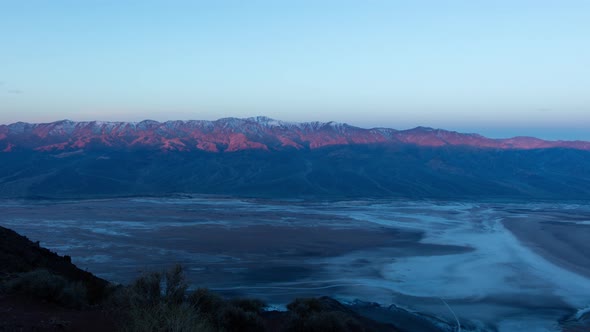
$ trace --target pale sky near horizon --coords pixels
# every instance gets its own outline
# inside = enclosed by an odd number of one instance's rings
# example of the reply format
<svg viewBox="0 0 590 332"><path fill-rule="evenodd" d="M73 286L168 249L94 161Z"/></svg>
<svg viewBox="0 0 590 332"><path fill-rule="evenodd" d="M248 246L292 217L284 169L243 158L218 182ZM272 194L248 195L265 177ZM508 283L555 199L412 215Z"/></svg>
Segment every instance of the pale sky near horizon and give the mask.
<svg viewBox="0 0 590 332"><path fill-rule="evenodd" d="M286 121L336 121L364 127L388 127L404 129L420 125L469 132L477 132L493 137L529 135L552 139L590 139L590 1L582 0L447 0L387 0L208 1L0 0L0 124L19 121L46 122L62 119L122 121L208 119L264 115Z"/></svg>

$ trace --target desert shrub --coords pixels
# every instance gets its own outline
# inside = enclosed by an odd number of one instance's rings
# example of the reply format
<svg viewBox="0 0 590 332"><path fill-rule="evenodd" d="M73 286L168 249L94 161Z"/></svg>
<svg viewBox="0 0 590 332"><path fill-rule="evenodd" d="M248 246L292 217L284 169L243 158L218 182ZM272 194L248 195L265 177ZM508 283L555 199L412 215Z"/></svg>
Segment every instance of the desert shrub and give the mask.
<svg viewBox="0 0 590 332"><path fill-rule="evenodd" d="M289 318L286 325L285 332L363 332L364 328L356 319L341 312L329 311L327 312L318 312L312 313L306 316L298 316L294 315Z"/></svg>
<svg viewBox="0 0 590 332"><path fill-rule="evenodd" d="M236 299L228 302L220 296L204 288L200 288L192 292L187 296L187 286L182 268L177 266L164 273L151 273L143 275L128 287L120 287L111 298L112 307L121 312L121 318L124 331L155 331L211 331L234 332L262 332L266 329L259 314L266 306L262 301L247 299Z"/></svg>
<svg viewBox="0 0 590 332"><path fill-rule="evenodd" d="M158 331L179 332L190 332L213 331L208 322L185 298L187 286L182 268L178 265L164 273L149 273L140 277L127 288L120 288L111 298L114 307L123 311L122 318L123 331L136 332L154 332Z"/></svg>
<svg viewBox="0 0 590 332"><path fill-rule="evenodd" d="M323 307L321 301L316 298L297 298L292 302L287 305L288 310L294 313L298 316L305 317L315 313L321 312Z"/></svg>
<svg viewBox="0 0 590 332"><path fill-rule="evenodd" d="M240 308L246 312L250 312L259 314L260 313L268 306L263 301L256 299L241 298L231 299L230 304L236 307Z"/></svg>
<svg viewBox="0 0 590 332"><path fill-rule="evenodd" d="M223 298L207 289L201 288L191 293L188 297L188 301L193 308L204 317L207 321L216 331L233 332L247 332L251 331L260 332L265 330L262 320L259 314L266 305L262 301L247 299L238 299L226 302Z"/></svg>
<svg viewBox="0 0 590 332"><path fill-rule="evenodd" d="M155 304L163 301L166 302L179 304L184 302L185 294L187 287L182 267L177 265L165 273L152 272L143 275L134 281L131 286L128 293L131 301L142 304Z"/></svg>
<svg viewBox="0 0 590 332"><path fill-rule="evenodd" d="M156 304L160 302L162 297L161 285L162 279L162 275L159 273L148 273L136 279L129 290L129 299L132 305L152 305Z"/></svg>
<svg viewBox="0 0 590 332"><path fill-rule="evenodd" d="M224 308L226 304L224 300L218 295L204 288L200 288L192 292L188 297L188 303L200 313L205 316L214 321L216 315Z"/></svg>
<svg viewBox="0 0 590 332"><path fill-rule="evenodd" d="M248 312L239 307L237 307L228 303L218 314L216 324L214 325L218 330L226 332L261 332L265 330L264 324L258 313L252 312Z"/></svg>
<svg viewBox="0 0 590 332"><path fill-rule="evenodd" d="M320 299L314 298L298 298L286 306L290 312L290 316L285 326L285 332L360 332L364 331L363 325L352 316L344 312L333 310L324 305Z"/></svg>
<svg viewBox="0 0 590 332"><path fill-rule="evenodd" d="M63 277L52 273L46 270L41 269L19 274L5 283L5 287L8 292L16 292L30 297L37 298L60 304L69 307L80 307L87 304L87 295L86 288L82 283L69 281Z"/></svg>
<svg viewBox="0 0 590 332"><path fill-rule="evenodd" d="M191 306L185 303L178 304L162 302L150 305L133 306L128 309L127 318L122 331L135 332L157 332L161 331L174 332L205 332L214 331L208 324Z"/></svg>
<svg viewBox="0 0 590 332"><path fill-rule="evenodd" d="M188 287L185 277L183 269L181 265L177 264L171 269L166 273L166 280L165 298L167 302L174 303L178 304L183 302L185 298L186 291Z"/></svg>
<svg viewBox="0 0 590 332"><path fill-rule="evenodd" d="M87 289L85 285L80 282L69 282L62 290L62 291L58 297L58 303L68 306L73 307L79 308L84 306L88 304L87 297Z"/></svg>

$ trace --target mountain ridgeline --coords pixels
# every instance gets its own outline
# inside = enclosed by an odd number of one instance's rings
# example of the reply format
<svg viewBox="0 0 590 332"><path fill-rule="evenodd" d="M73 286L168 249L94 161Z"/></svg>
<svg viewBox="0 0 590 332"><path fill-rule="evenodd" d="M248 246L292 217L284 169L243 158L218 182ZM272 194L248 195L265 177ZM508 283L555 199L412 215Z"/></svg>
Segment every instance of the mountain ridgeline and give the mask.
<svg viewBox="0 0 590 332"><path fill-rule="evenodd" d="M123 122L82 122L62 121L45 124L18 123L0 126L0 198L78 198L177 194L215 194L281 198L302 197L313 198L378 197L451 199L464 198L500 199L504 198L549 199L590 199L590 142L576 141L548 141L527 137L492 139L475 134L467 134L421 127L402 131L385 128L366 129L331 122L292 123L258 117L243 119L228 118L215 121Z"/></svg>

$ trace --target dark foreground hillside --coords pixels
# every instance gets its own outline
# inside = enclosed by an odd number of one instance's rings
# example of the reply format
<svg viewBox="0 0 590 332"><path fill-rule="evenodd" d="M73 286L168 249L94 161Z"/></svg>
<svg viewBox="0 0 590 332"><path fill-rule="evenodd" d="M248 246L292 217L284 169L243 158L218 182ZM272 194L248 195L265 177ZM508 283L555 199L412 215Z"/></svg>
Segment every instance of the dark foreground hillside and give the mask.
<svg viewBox="0 0 590 332"><path fill-rule="evenodd" d="M46 271L62 278L66 281L72 283L79 283L85 296L85 301L91 304L97 303L103 300L107 294L106 291L109 285L108 281L98 278L89 272L78 269L75 265L71 263L71 258L67 256L62 257L51 251L33 242L11 230L0 226L0 273L3 278L9 278L16 274L30 273L33 271Z"/></svg>
<svg viewBox="0 0 590 332"><path fill-rule="evenodd" d="M78 151L61 153L23 151L0 154L0 197L7 198L27 197L72 198L166 195L175 193L237 195L242 196L286 198L401 197L407 198L484 199L590 199L590 151L558 148L525 150L480 149L464 147L422 147L410 145L378 145L372 144L327 147L311 150L263 151L250 150L227 153L191 152L171 152L131 150Z"/></svg>
<svg viewBox="0 0 590 332"><path fill-rule="evenodd" d="M360 331L406 331L387 323L379 323L360 315L351 309L330 298L298 299L290 303L288 312L264 311L265 304L258 300L246 299L227 300L205 289L187 292L188 285L184 281L182 269L177 267L166 273L153 273L142 276L129 287L114 286L105 281L75 267L68 257L61 257L8 229L0 227L0 331L215 331ZM431 322L417 320L417 326L435 327Z"/></svg>
<svg viewBox="0 0 590 332"><path fill-rule="evenodd" d="M106 300L110 283L74 266L68 257L61 257L9 229L0 227L0 331L112 331L116 326L114 321L98 304Z"/></svg>

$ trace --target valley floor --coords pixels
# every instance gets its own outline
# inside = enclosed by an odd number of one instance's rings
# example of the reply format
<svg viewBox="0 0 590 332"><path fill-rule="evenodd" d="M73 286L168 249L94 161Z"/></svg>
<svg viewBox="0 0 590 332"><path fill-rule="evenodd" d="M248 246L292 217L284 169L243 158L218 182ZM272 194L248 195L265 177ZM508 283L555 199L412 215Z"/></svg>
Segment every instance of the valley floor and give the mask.
<svg viewBox="0 0 590 332"><path fill-rule="evenodd" d="M584 240L590 238L590 206L582 204L403 201L366 200L326 202L258 200L198 197L194 198L138 198L76 201L1 201L0 225L14 229L62 255L70 255L78 266L109 280L127 284L142 271L165 269L176 262L185 265L191 285L204 285L223 294L261 298L279 309L297 296L329 296L351 303L357 299L386 305L403 304L405 308L437 316L454 323L453 311L465 326L474 329L508 331L553 331L564 320L590 305L590 244Z"/></svg>

